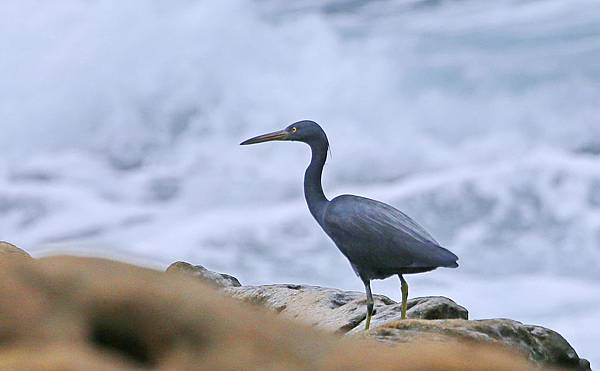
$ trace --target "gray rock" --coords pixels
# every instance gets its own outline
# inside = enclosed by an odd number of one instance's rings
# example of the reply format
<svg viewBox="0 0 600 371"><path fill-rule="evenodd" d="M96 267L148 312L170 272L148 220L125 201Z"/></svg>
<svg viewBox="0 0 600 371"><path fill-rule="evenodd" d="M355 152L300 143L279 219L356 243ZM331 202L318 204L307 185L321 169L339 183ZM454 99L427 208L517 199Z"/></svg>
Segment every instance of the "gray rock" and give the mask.
<svg viewBox="0 0 600 371"><path fill-rule="evenodd" d="M229 288L225 291L234 297L250 303L262 305L275 311L286 317L295 319L328 331L346 332L358 325L366 317L365 306L365 293L351 292L335 289L303 285L281 285L249 286L234 288ZM374 295L375 307L379 308L395 302L384 296Z"/></svg>
<svg viewBox="0 0 600 371"><path fill-rule="evenodd" d="M551 330L538 326L523 325L519 322L507 319L490 319L488 320L416 320L392 321L377 327L370 331L368 335L380 341L393 344L423 340L444 341L458 338L470 340L498 343L524 353L532 360L542 365L549 365L575 369L590 370L589 362L579 358L575 351L562 336Z"/></svg>
<svg viewBox="0 0 600 371"><path fill-rule="evenodd" d="M425 319L429 320L440 319L468 319L468 310L459 305L450 299L445 297L419 297L411 299L407 302L407 319ZM386 323L401 320L401 303L394 303L377 309L374 314L372 319L371 326L373 328L383 325ZM349 332L353 333L363 332L365 325L356 327Z"/></svg>
<svg viewBox="0 0 600 371"><path fill-rule="evenodd" d="M590 362L588 360L579 358L575 350L570 345L561 335L554 331L540 326L530 325L524 325L546 351L547 356L547 362L567 367L583 370L591 370Z"/></svg>
<svg viewBox="0 0 600 371"><path fill-rule="evenodd" d="M364 293L312 286L302 285L282 285L248 286L226 289L226 292L234 297L248 302L265 306L280 313L284 316L298 320L325 330L344 333L352 330L357 331L363 328L366 315L366 297ZM411 299L408 303L407 316L411 318L467 318L467 311L449 299L437 297ZM374 295L375 314L372 322L373 326L400 318L400 304L383 295Z"/></svg>
<svg viewBox="0 0 600 371"><path fill-rule="evenodd" d="M408 300L407 305L407 318L418 319L468 319L468 310L450 299L442 296L435 297L429 296L431 297L420 297Z"/></svg>
<svg viewBox="0 0 600 371"><path fill-rule="evenodd" d="M239 287L241 285L237 278L230 275L211 271L200 265L193 265L186 262L179 261L172 264L167 268L166 272L171 273L177 273L191 275L200 279L212 285L220 288L229 287Z"/></svg>

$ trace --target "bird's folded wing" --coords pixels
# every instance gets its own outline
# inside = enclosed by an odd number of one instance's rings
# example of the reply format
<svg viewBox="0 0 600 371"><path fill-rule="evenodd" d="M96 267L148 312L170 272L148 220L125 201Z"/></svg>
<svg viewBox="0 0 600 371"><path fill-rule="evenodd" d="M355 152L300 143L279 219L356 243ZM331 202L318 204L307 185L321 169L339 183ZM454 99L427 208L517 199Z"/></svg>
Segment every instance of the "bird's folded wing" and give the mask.
<svg viewBox="0 0 600 371"><path fill-rule="evenodd" d="M443 250L434 238L412 219L400 211L386 204L373 200L357 196L345 195L333 199L324 216L324 223L328 233L345 255L367 261L376 260L380 266L436 266L438 260L437 255Z"/></svg>

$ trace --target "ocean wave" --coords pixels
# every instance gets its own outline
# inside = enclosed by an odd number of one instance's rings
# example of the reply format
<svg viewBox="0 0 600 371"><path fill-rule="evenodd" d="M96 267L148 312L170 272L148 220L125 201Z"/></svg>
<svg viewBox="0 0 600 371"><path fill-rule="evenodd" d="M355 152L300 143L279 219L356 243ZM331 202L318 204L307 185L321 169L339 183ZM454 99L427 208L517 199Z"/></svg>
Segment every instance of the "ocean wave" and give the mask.
<svg viewBox="0 0 600 371"><path fill-rule="evenodd" d="M590 1L500 1L492 3L440 1L338 2L304 2L286 6L272 2L213 2L182 0L169 3L68 0L46 4L35 1L4 2L1 6L0 53L0 114L2 121L0 172L0 236L42 251L46 245L105 244L124 251L166 262L176 255L273 277L286 273L306 277L315 258L325 267L338 256L304 210L300 179L308 157L305 147L277 145L241 149L236 144L248 136L282 127L300 118L319 120L331 137L333 156L326 166L326 189L370 192L412 214L464 258L463 269L478 275L533 271L597 277L599 236L597 156L580 148L592 148L600 132L598 42L600 13ZM278 266L292 257L297 258L283 270ZM169 251L155 246L174 245Z"/></svg>

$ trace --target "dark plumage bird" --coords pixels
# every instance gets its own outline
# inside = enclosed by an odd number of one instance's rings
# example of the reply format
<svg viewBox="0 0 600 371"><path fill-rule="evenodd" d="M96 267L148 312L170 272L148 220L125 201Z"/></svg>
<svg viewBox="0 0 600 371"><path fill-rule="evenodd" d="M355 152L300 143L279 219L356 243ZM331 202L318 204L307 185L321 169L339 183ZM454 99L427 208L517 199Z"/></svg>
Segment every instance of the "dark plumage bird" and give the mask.
<svg viewBox="0 0 600 371"><path fill-rule="evenodd" d="M312 121L305 120L294 123L283 130L258 136L245 141L240 144L245 145L278 140L298 141L308 144L312 151L312 158L304 176L304 193L309 210L320 226L348 259L354 270L364 283L367 297L367 306L366 329L370 328L370 323L373 310L373 300L370 285L371 279L383 279L397 274L401 282L402 302L402 319L406 318L406 307L408 295L408 286L402 274L420 273L433 270L439 267L457 268L457 256L443 247L422 227L402 212L384 203L367 198L351 195L341 195L329 201L324 194L321 182L322 171L326 160L329 144L326 134L318 124Z"/></svg>

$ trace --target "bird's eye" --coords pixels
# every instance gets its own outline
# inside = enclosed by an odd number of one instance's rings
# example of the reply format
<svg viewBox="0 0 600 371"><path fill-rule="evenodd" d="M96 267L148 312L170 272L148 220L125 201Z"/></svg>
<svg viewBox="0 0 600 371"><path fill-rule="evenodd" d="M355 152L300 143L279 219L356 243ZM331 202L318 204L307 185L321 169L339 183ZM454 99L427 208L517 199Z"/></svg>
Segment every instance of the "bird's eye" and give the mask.
<svg viewBox="0 0 600 371"><path fill-rule="evenodd" d="M296 133L297 132L297 128L296 127L292 127L291 130L292 133Z"/></svg>

